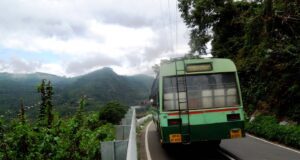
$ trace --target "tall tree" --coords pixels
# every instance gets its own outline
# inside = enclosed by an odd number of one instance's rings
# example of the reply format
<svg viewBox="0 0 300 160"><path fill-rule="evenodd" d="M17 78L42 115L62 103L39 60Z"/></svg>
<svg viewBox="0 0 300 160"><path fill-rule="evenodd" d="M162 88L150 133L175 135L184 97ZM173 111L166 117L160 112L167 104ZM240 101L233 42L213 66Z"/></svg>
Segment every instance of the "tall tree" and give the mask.
<svg viewBox="0 0 300 160"><path fill-rule="evenodd" d="M53 107L52 100L53 93L54 95L52 84L51 86L51 81L48 81L47 85L46 86L46 99L47 115L47 124L48 128L51 128L53 119L53 115L52 111Z"/></svg>
<svg viewBox="0 0 300 160"><path fill-rule="evenodd" d="M52 101L52 97L54 93L53 92L53 88L50 81L47 82L47 80L43 79L41 83L38 87L38 93L42 94L41 95L40 110L39 117L40 125L45 125L49 128L51 128L53 119L53 115L52 111L53 107Z"/></svg>
<svg viewBox="0 0 300 160"><path fill-rule="evenodd" d="M231 3L231 0L178 0L179 2L178 6L184 21L191 30L189 44L191 48L191 52L196 52L196 51L200 54L206 54L206 49L207 49L206 45L212 38L212 30L211 30L214 24L220 20L220 16L223 8L225 7L227 3Z"/></svg>
<svg viewBox="0 0 300 160"><path fill-rule="evenodd" d="M84 107L86 103L86 98L87 97L83 96L82 97L80 100L77 111L75 116L75 120L78 124L79 128L83 123L83 117Z"/></svg>
<svg viewBox="0 0 300 160"><path fill-rule="evenodd" d="M25 124L25 110L23 100L24 99L20 99L20 106L19 115L19 119L22 124Z"/></svg>
<svg viewBox="0 0 300 160"><path fill-rule="evenodd" d="M41 98L39 113L39 122L42 124L44 124L46 114L47 102L47 95L45 86L46 82L46 81L44 78L41 83L38 87L37 90L39 94L40 92Z"/></svg>

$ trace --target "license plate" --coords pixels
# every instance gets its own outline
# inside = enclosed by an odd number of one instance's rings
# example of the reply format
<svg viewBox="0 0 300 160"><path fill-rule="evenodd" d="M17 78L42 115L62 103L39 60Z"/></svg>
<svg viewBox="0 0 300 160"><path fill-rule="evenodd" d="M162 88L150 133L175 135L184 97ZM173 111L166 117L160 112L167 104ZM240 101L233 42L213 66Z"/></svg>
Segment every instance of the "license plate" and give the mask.
<svg viewBox="0 0 300 160"><path fill-rule="evenodd" d="M170 141L170 143L181 143L182 142L182 138L181 134L171 134L169 135Z"/></svg>
<svg viewBox="0 0 300 160"><path fill-rule="evenodd" d="M241 129L234 129L230 131L230 137L233 138L241 138L242 136L242 134Z"/></svg>

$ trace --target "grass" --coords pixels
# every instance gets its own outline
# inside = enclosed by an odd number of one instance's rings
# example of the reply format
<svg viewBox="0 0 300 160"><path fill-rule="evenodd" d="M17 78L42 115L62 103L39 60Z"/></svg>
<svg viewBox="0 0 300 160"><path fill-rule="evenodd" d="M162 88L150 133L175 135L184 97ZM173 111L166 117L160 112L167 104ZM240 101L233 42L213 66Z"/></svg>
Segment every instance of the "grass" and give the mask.
<svg viewBox="0 0 300 160"><path fill-rule="evenodd" d="M246 122L245 128L247 132L269 140L278 142L295 148L300 149L300 126L298 125L279 125L277 120L275 116L270 116L260 115L255 118L252 122Z"/></svg>

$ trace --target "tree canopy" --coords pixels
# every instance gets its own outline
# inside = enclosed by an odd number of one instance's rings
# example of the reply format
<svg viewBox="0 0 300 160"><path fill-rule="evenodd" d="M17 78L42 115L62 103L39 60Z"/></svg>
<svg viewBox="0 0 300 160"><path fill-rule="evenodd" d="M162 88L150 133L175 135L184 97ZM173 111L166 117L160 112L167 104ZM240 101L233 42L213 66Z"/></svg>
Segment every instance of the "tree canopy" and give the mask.
<svg viewBox="0 0 300 160"><path fill-rule="evenodd" d="M211 40L212 49L211 53L214 57L231 58L236 64L238 68L242 88L244 103L248 112L251 113L257 109L268 112L276 113L279 116L289 116L295 120L300 121L300 82L299 84L300 71L300 0L294 0L289 1L283 0L255 0L249 1L243 0L239 1L227 0L179 0L179 8L182 14L181 15L191 31L190 36L190 42L191 52L197 51L201 54L205 54L206 44Z"/></svg>

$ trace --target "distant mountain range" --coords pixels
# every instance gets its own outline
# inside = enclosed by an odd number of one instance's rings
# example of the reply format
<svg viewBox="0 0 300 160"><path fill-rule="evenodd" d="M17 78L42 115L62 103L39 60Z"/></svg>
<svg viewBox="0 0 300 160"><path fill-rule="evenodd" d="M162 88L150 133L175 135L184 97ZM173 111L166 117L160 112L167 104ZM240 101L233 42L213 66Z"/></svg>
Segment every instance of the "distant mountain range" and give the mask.
<svg viewBox="0 0 300 160"><path fill-rule="evenodd" d="M152 82L154 78L149 76L144 75L124 76L116 74L111 68L105 68L77 77L69 78L43 73L22 74L0 73L0 115L10 116L15 116L19 108L19 100L22 98L27 109L27 114L32 115L38 111L38 104L40 100L40 96L37 92L37 86L41 83L42 79L50 80L54 88L54 95L53 99L56 111L63 115L67 115L75 111L80 97L85 96L87 97L87 103L86 110L96 110L103 104L110 101L116 100L128 105L132 105L137 104L148 98L148 96Z"/></svg>

